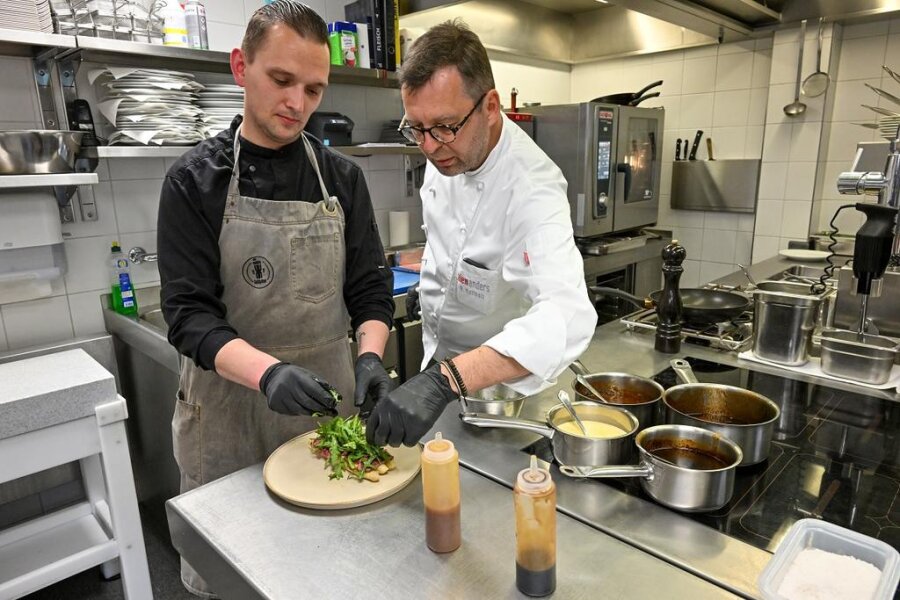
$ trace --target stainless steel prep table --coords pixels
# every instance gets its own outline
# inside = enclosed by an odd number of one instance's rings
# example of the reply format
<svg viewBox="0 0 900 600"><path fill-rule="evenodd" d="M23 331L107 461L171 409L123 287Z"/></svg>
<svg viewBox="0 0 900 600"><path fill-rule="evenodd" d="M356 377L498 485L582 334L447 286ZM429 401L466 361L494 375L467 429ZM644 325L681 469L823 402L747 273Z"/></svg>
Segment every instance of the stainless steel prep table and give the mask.
<svg viewBox="0 0 900 600"><path fill-rule="evenodd" d="M515 589L515 539L512 491L481 476L461 468L463 544L455 553L436 555L425 547L421 477L396 495L368 507L330 512L301 509L282 502L266 491L260 463L168 501L167 508L174 544L224 598L264 599L331 598L526 598ZM566 516L558 514L557 598L650 598L664 594L666 598L734 598L728 592ZM514 466L523 467L528 459L522 454Z"/></svg>

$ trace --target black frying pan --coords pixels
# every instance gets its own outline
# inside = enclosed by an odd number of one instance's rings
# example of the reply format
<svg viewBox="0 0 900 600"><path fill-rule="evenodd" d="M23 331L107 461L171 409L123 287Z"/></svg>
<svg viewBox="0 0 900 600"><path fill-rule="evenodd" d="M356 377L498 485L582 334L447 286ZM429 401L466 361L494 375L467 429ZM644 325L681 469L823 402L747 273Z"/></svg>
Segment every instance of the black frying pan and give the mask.
<svg viewBox="0 0 900 600"><path fill-rule="evenodd" d="M649 93L645 94L630 102L628 106L637 106L644 101L653 98L660 96L660 92Z"/></svg>
<svg viewBox="0 0 900 600"><path fill-rule="evenodd" d="M682 303L682 317L684 321L700 324L714 323L732 320L750 308L751 300L743 295L733 292L696 288L681 288L680 292ZM619 297L634 303L643 308L654 308L663 290L652 292L649 298L641 298L614 288L592 286L588 288L595 294Z"/></svg>
<svg viewBox="0 0 900 600"><path fill-rule="evenodd" d="M622 93L603 96L593 99L592 102L623 105L632 105L633 102L639 99L643 100L642 96L651 89L659 86L663 84L663 80L659 80L648 85L639 91L632 93Z"/></svg>

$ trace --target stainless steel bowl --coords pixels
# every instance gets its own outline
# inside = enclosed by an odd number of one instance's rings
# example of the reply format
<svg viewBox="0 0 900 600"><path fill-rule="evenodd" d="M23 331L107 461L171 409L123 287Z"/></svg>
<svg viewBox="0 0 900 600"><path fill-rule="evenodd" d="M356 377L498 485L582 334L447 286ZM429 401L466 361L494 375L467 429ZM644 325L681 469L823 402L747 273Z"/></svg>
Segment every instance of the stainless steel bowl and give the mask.
<svg viewBox="0 0 900 600"><path fill-rule="evenodd" d="M472 395L464 397L464 412L478 413L511 417L518 417L526 396L517 392L502 384L498 384L483 389Z"/></svg>
<svg viewBox="0 0 900 600"><path fill-rule="evenodd" d="M0 175L73 173L76 155L79 150L83 136L81 132L44 130L28 130L24 131L0 131Z"/></svg>

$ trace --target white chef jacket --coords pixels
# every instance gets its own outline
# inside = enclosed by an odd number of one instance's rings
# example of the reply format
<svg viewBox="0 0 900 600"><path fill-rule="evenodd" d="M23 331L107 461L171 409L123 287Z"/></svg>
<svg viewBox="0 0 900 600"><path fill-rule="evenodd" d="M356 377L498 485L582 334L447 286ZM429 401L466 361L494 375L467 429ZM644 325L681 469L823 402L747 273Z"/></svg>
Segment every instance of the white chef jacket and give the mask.
<svg viewBox="0 0 900 600"><path fill-rule="evenodd" d="M568 185L560 170L527 134L502 114L502 132L498 143L478 170L451 177L443 176L429 162L421 192L426 243L421 268L420 301L422 313L424 354L423 369L433 356L438 361L484 345L515 360L531 373L507 384L519 393L532 394L554 384L557 376L588 347L598 316L587 294L582 257L575 246L566 191Z"/></svg>

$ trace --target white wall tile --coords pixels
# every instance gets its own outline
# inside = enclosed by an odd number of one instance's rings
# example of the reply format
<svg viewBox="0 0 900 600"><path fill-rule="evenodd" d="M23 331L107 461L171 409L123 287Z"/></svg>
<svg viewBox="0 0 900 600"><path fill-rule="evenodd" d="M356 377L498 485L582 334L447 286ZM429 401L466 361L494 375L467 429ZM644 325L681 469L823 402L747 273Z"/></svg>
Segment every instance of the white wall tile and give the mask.
<svg viewBox="0 0 900 600"><path fill-rule="evenodd" d="M771 162L780 162L787 161L789 157L793 127L792 123L772 123L766 126L764 136L763 152L762 156L764 161Z"/></svg>
<svg viewBox="0 0 900 600"><path fill-rule="evenodd" d="M793 40L789 43L775 45L772 52L770 77L769 84L792 84L796 83L799 46L797 42L798 30L794 28L793 33Z"/></svg>
<svg viewBox="0 0 900 600"><path fill-rule="evenodd" d="M718 127L741 126L747 125L750 105L750 89L745 90L718 92L715 93L713 122L713 126Z"/></svg>
<svg viewBox="0 0 900 600"><path fill-rule="evenodd" d="M761 124L760 126L748 126L745 130L746 139L743 158L761 158L763 151L763 140L765 129Z"/></svg>
<svg viewBox="0 0 900 600"><path fill-rule="evenodd" d="M688 257L694 259L700 259L703 245L703 231L702 227L693 228L691 227L675 227L673 230L673 238L678 240L681 245L685 248ZM702 219L702 213L697 212L698 216Z"/></svg>
<svg viewBox="0 0 900 600"><path fill-rule="evenodd" d="M778 84L776 85L771 85L768 90L768 95L766 115L766 124L773 123L793 122L796 118L789 118L785 114L782 108L794 100L795 88L795 84Z"/></svg>
<svg viewBox="0 0 900 600"><path fill-rule="evenodd" d="M784 192L787 174L787 164L783 163L775 163L763 162L761 167L758 197L770 199L782 199L784 196Z"/></svg>
<svg viewBox="0 0 900 600"><path fill-rule="evenodd" d="M717 212L704 212L704 228L707 229L719 230L736 231L738 222L739 213Z"/></svg>
<svg viewBox="0 0 900 600"><path fill-rule="evenodd" d="M702 261L701 264L699 279L701 285L728 275L736 270L733 263L722 263Z"/></svg>
<svg viewBox="0 0 900 600"><path fill-rule="evenodd" d="M682 96L681 113L680 120L682 129L707 129L712 126L712 121L714 94L710 93L703 94L694 94Z"/></svg>
<svg viewBox="0 0 900 600"><path fill-rule="evenodd" d="M835 96L832 120L841 122L854 121L873 121L873 111L860 106L864 104L877 106L878 96L863 84L867 82L876 87L880 85L880 78L876 79L845 81L837 82L835 86Z"/></svg>
<svg viewBox="0 0 900 600"><path fill-rule="evenodd" d="M216 0L213 2L208 2L206 8L207 17L208 21L213 21L244 26L246 22L244 3L243 0Z"/></svg>
<svg viewBox="0 0 900 600"><path fill-rule="evenodd" d="M820 193L822 199L829 200L848 200L847 196L843 196L837 191L836 182L841 172L849 170L850 163L842 161L828 162L824 165L823 185Z"/></svg>
<svg viewBox="0 0 900 600"><path fill-rule="evenodd" d="M684 50L684 57L685 61L703 58L716 57L718 53L718 47L713 44L687 49Z"/></svg>
<svg viewBox="0 0 900 600"><path fill-rule="evenodd" d="M772 61L772 50L758 50L754 55L753 70L751 80L751 88L768 87L770 80Z"/></svg>
<svg viewBox="0 0 900 600"><path fill-rule="evenodd" d="M717 57L714 56L705 58L685 60L682 90L682 94L698 94L711 92L715 89Z"/></svg>
<svg viewBox="0 0 900 600"><path fill-rule="evenodd" d="M739 214L737 222L738 224L738 231L747 232L753 232L756 218L755 214Z"/></svg>
<svg viewBox="0 0 900 600"><path fill-rule="evenodd" d="M885 55L884 64L896 72L900 72L900 33L893 33L887 37L887 46Z"/></svg>
<svg viewBox="0 0 900 600"><path fill-rule="evenodd" d="M785 200L803 200L808 201L812 200L813 196L817 163L815 162L791 162L788 167L788 172L784 195Z"/></svg>
<svg viewBox="0 0 900 600"><path fill-rule="evenodd" d="M811 202L788 201L784 202L781 236L796 239L803 239L807 237L809 232L809 225L811 206Z"/></svg>
<svg viewBox="0 0 900 600"><path fill-rule="evenodd" d="M772 257L777 256L779 248L780 239L778 237L762 236L754 236L752 256L752 262L757 263Z"/></svg>
<svg viewBox="0 0 900 600"><path fill-rule="evenodd" d="M105 332L105 328L100 298L101 292L93 291L74 294L70 293L68 297L75 337L94 335Z"/></svg>
<svg viewBox="0 0 900 600"><path fill-rule="evenodd" d="M715 159L737 159L744 158L747 129L746 127L714 127L710 132L709 136L713 141L713 151ZM706 151L698 152L699 155L706 156Z"/></svg>
<svg viewBox="0 0 900 600"><path fill-rule="evenodd" d="M740 231L735 234L735 246L734 263L746 266L751 263L752 253L753 236L752 232L746 231Z"/></svg>
<svg viewBox="0 0 900 600"><path fill-rule="evenodd" d="M829 124L829 136L827 152L825 159L830 162L839 161L844 161L849 165L855 156L857 144L863 141L874 141L874 136L872 131L851 123L835 122Z"/></svg>
<svg viewBox="0 0 900 600"><path fill-rule="evenodd" d="M664 82L659 91L665 97L680 95L683 93L684 65L680 60L676 62L670 61L654 63L651 72L651 80L663 80Z"/></svg>
<svg viewBox="0 0 900 600"><path fill-rule="evenodd" d="M734 256L735 232L710 229L704 229L701 256L701 260L705 262L716 262L732 264Z"/></svg>
<svg viewBox="0 0 900 600"><path fill-rule="evenodd" d="M123 252L127 255L132 247L141 247L148 253L156 253L157 249L156 235L156 231L136 233L123 234L120 241ZM145 262L137 264L130 264L130 270L132 281L135 286L143 286L158 283L160 279L158 271L158 262Z"/></svg>
<svg viewBox="0 0 900 600"><path fill-rule="evenodd" d="M784 201L778 200L760 199L758 202L755 223L755 231L756 235L771 236L776 236L780 235Z"/></svg>
<svg viewBox="0 0 900 600"><path fill-rule="evenodd" d="M698 260L685 260L682 265L684 270L681 277L680 283L680 287L685 288L696 287L700 286L700 268L701 262Z"/></svg>
<svg viewBox="0 0 900 600"><path fill-rule="evenodd" d="M848 39L847 34L849 27L845 29L837 72L837 81L843 81L876 78L881 76L881 60L872 58L884 56L887 40L886 36L868 37Z"/></svg>
<svg viewBox="0 0 900 600"><path fill-rule="evenodd" d="M744 41L721 44L718 48L718 57L736 54L748 54L753 52L756 45L754 40L748 40Z"/></svg>
<svg viewBox="0 0 900 600"><path fill-rule="evenodd" d="M749 125L764 125L766 120L766 116L768 104L768 92L767 88L753 88L750 93L750 98L746 123Z"/></svg>
<svg viewBox="0 0 900 600"><path fill-rule="evenodd" d="M105 236L101 237L94 237L65 240L65 246L68 268L65 278L67 293L77 293L96 290L105 290L110 284L110 276L108 262L112 238ZM123 251L127 254L128 248L123 246Z"/></svg>
<svg viewBox="0 0 900 600"><path fill-rule="evenodd" d="M857 38L862 38L876 36L884 36L889 32L890 20L884 19L882 20L846 25L844 27L842 36L845 41Z"/></svg>
<svg viewBox="0 0 900 600"><path fill-rule="evenodd" d="M0 306L0 313L3 317L9 348L21 348L70 339L74 336L68 302L66 296L59 296L50 298L10 304Z"/></svg>
<svg viewBox="0 0 900 600"><path fill-rule="evenodd" d="M240 47L245 27L242 25L237 25L209 20L207 21L208 31L208 37L210 50L228 52L237 47Z"/></svg>
<svg viewBox="0 0 900 600"><path fill-rule="evenodd" d="M147 231L156 231L159 197L162 181L158 180L131 180L113 181L112 188L118 226L120 233Z"/></svg>
<svg viewBox="0 0 900 600"><path fill-rule="evenodd" d="M753 62L754 56L751 52L742 52L738 54L719 55L717 60L715 86L715 91L722 91L746 89L751 87L752 83Z"/></svg>

